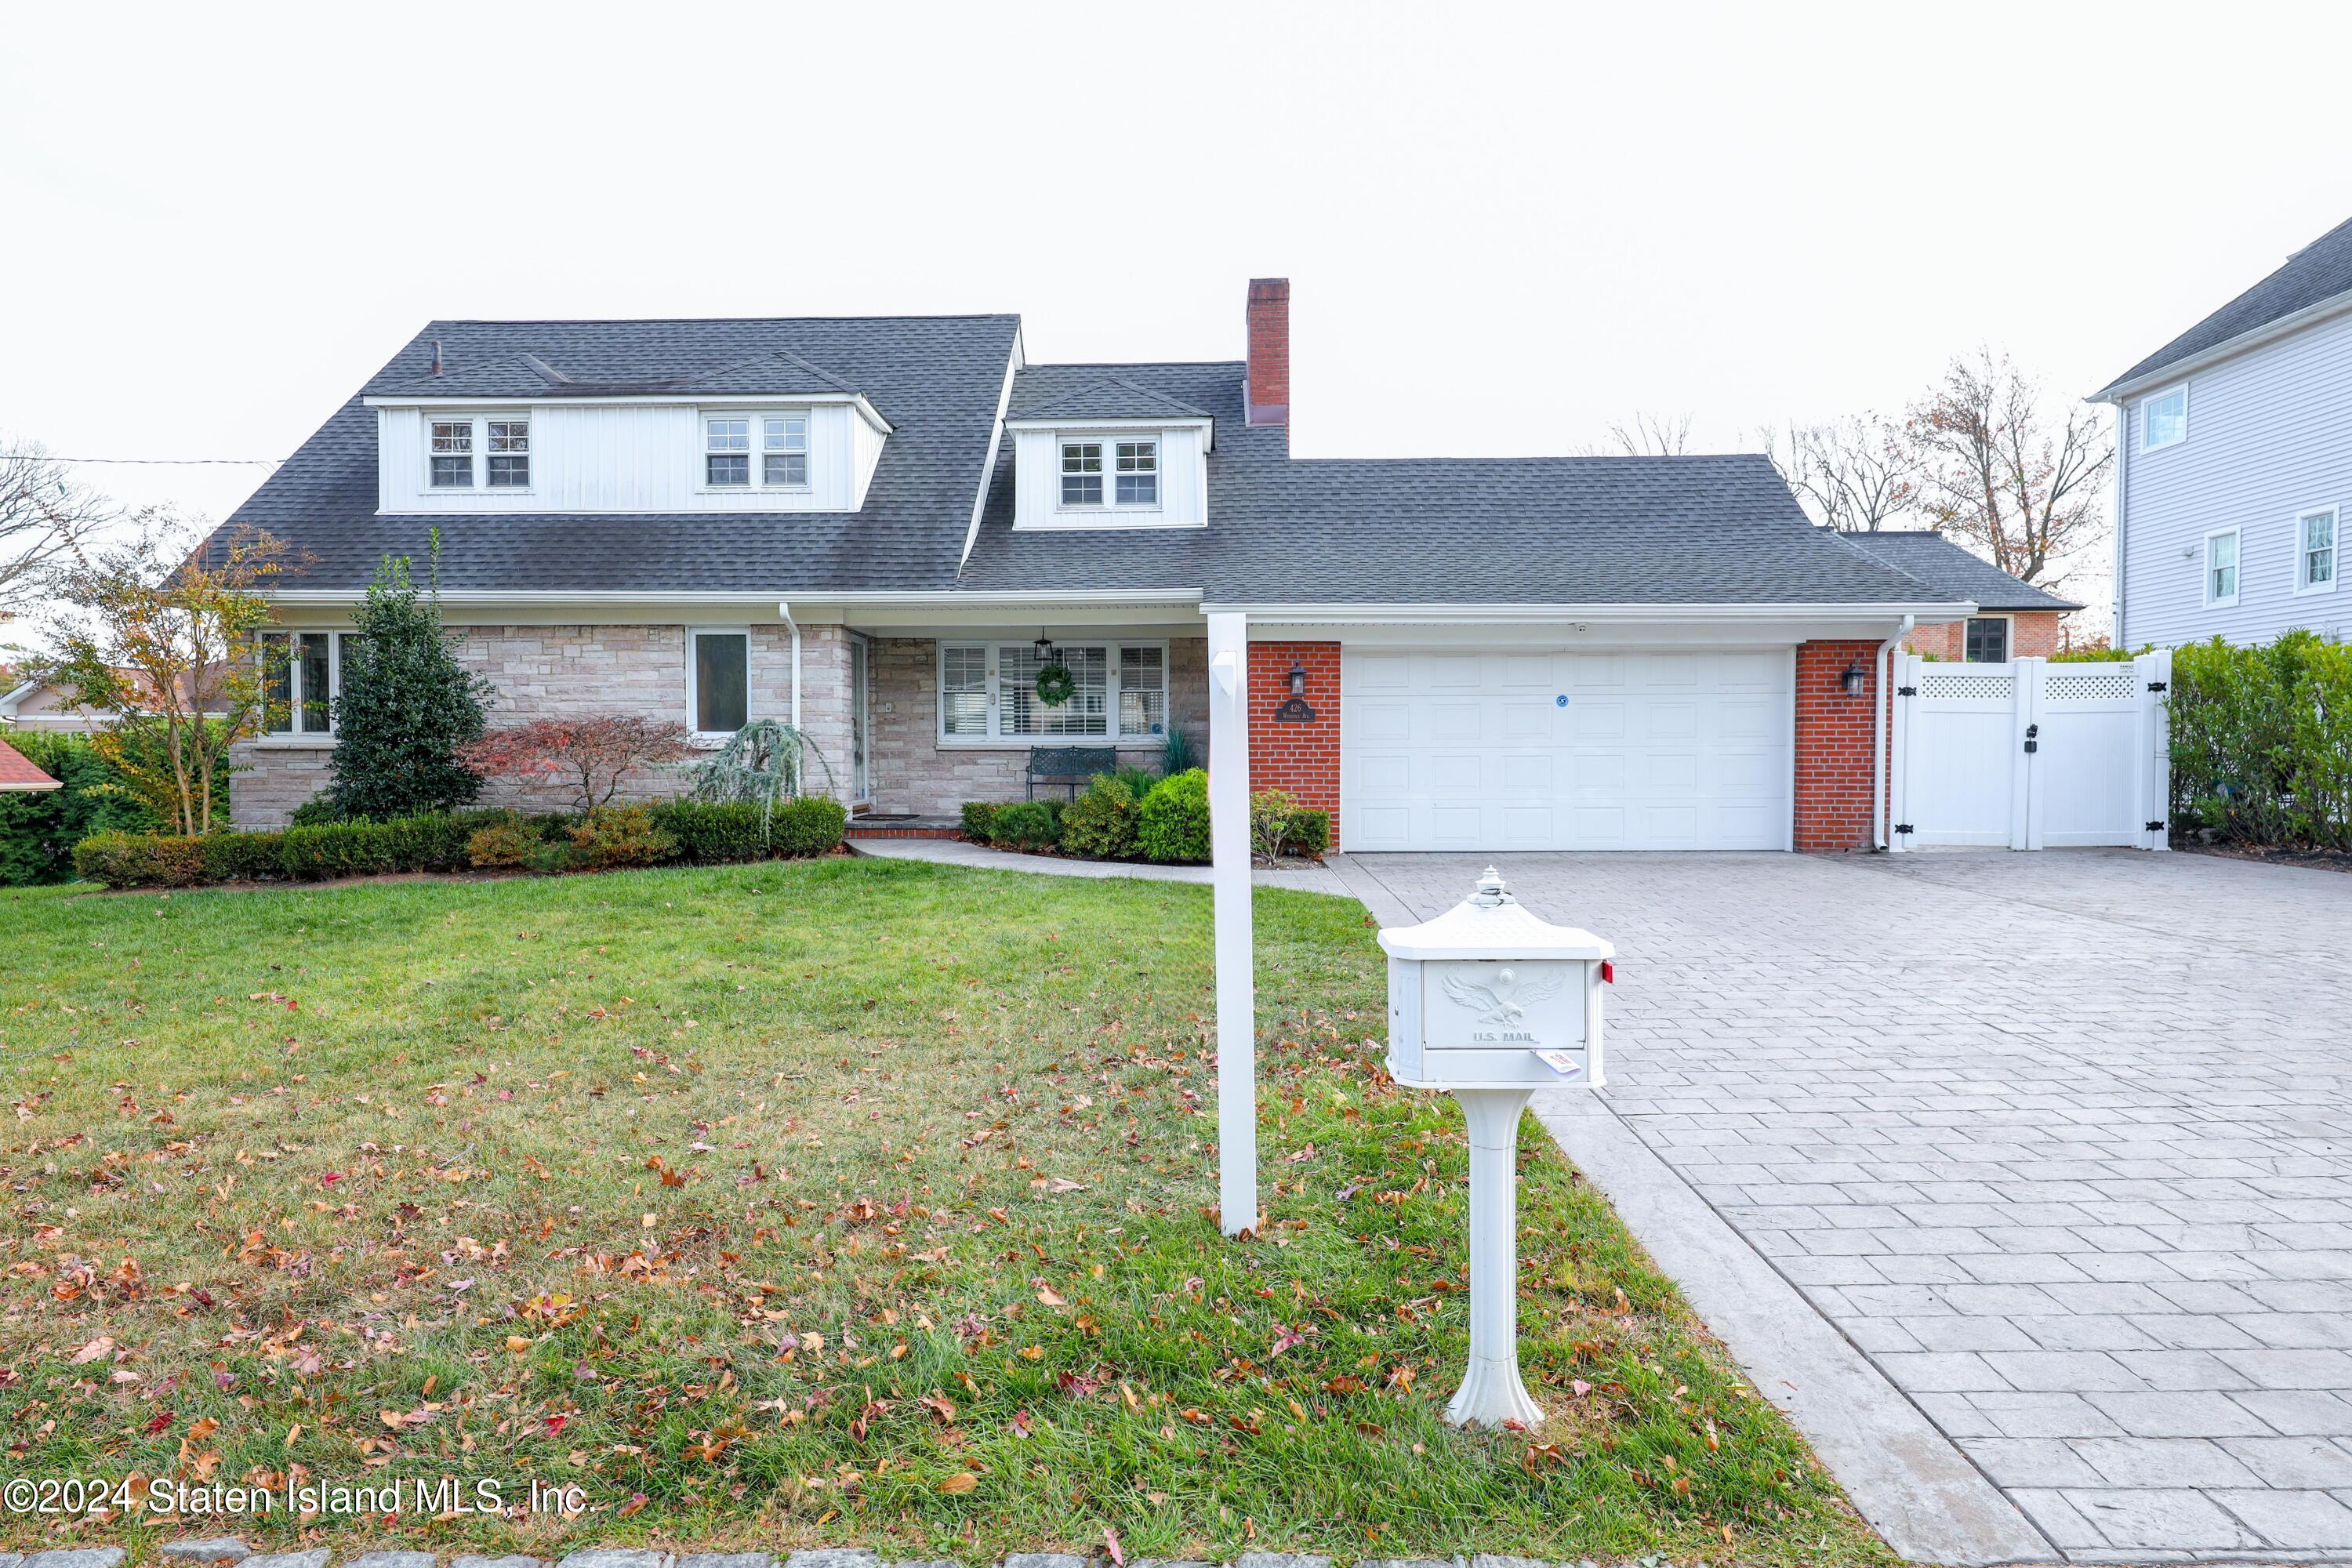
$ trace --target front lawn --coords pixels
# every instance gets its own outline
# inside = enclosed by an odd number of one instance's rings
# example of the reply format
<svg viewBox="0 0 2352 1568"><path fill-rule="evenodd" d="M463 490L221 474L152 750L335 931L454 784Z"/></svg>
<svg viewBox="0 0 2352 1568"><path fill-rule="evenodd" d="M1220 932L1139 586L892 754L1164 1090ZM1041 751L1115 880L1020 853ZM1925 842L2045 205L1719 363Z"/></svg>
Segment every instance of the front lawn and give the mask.
<svg viewBox="0 0 2352 1568"><path fill-rule="evenodd" d="M1265 1237L1228 1243L1215 1226L1208 889L845 859L523 881L131 896L53 889L0 894L0 1165L14 1218L0 1250L0 1422L8 1474L372 1485L394 1478L583 1486L583 1516L235 1520L247 1541L379 1537L545 1552L592 1540L877 1546L889 1557L977 1557L1047 1547L1170 1558L1286 1549L1359 1556L1706 1554L1795 1564L1889 1559L1531 1120L1522 1141L1525 1364L1551 1420L1538 1433L1457 1434L1440 1419L1465 1355L1465 1149L1452 1105L1391 1087L1379 1069L1382 971L1361 909L1305 893L1258 894ZM57 1522L9 1515L0 1540L52 1540ZM166 1534L207 1533L219 1521L140 1521ZM121 1519L82 1527L79 1539L120 1539Z"/></svg>

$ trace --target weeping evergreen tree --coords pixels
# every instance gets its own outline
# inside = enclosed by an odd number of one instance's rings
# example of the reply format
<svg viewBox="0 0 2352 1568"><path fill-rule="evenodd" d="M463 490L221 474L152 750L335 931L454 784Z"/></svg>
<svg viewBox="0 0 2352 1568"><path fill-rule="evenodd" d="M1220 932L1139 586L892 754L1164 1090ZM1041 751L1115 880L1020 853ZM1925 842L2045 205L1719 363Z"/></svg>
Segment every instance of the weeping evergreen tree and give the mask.
<svg viewBox="0 0 2352 1568"><path fill-rule="evenodd" d="M803 731L778 721L759 719L740 729L713 757L696 773L695 797L713 802L757 802L763 806L763 826L779 802L802 796L811 782L808 764L813 760L824 775L824 793L833 794L834 779L828 761Z"/></svg>
<svg viewBox="0 0 2352 1568"><path fill-rule="evenodd" d="M458 663L452 639L443 628L436 587L419 588L406 558L386 556L355 616L355 632L343 641L341 693L332 713L338 742L331 755L330 802L349 816L379 819L450 809L473 801L481 781L456 759L457 747L482 737L489 687Z"/></svg>

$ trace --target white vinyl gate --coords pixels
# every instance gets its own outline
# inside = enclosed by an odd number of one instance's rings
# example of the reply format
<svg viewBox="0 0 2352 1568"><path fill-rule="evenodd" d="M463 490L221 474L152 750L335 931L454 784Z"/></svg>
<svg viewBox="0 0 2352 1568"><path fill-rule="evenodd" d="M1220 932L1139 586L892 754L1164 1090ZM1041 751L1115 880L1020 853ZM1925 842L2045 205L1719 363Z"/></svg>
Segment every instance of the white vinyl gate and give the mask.
<svg viewBox="0 0 2352 1568"><path fill-rule="evenodd" d="M2171 654L2158 650L2127 662L2052 664L2033 657L2001 664L1930 662L1914 654L1895 658L1890 847L1898 851L1937 846L1987 846L2021 849L2092 845L2165 849L2169 791L2168 735L2164 697L2169 682Z"/></svg>

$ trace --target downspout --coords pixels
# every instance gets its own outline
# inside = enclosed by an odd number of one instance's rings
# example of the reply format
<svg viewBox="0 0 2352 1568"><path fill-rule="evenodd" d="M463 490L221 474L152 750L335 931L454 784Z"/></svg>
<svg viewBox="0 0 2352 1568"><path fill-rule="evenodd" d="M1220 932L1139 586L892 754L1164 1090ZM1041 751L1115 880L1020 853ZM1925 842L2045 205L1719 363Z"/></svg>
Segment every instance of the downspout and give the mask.
<svg viewBox="0 0 2352 1568"><path fill-rule="evenodd" d="M802 637L801 631L792 615L788 602L779 601L779 612L788 627L791 639L791 678L790 722L795 732L800 731L802 725Z"/></svg>
<svg viewBox="0 0 2352 1568"><path fill-rule="evenodd" d="M1891 652L1914 628L1916 616L1906 613L1894 636L1880 645L1875 660L1875 687L1874 795L1874 849L1887 849L1888 731L1891 706L1888 692Z"/></svg>

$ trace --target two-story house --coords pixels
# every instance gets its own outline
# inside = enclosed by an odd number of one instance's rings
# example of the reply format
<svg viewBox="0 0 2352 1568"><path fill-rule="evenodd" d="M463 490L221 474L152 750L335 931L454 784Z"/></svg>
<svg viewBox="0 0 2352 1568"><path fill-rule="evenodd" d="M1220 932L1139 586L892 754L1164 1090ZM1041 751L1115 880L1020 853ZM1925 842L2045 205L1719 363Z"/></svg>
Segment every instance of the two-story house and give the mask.
<svg viewBox="0 0 2352 1568"><path fill-rule="evenodd" d="M2352 220L2290 256L2280 268L2092 395L2117 408L2115 615L2116 646L2178 645L2219 635L2234 643L2268 642L2289 629L2307 628L2341 641L2352 637L2352 598L2337 594L2342 514L2352 508Z"/></svg>
<svg viewBox="0 0 2352 1568"><path fill-rule="evenodd" d="M240 824L277 823L325 781L344 627L383 556L425 557L436 533L446 617L493 692L493 724L551 713L618 710L676 718L714 743L753 717L797 721L857 809L948 817L966 800L1020 798L1030 747L1087 743L1150 763L1176 726L1204 746L1210 616L1246 625L1249 778L1329 809L1348 848L1855 848L1881 837L1873 782L1884 774L1886 650L1918 626L1966 621L1979 605L1810 522L1764 457L1296 459L1289 452L1288 283L1251 284L1241 362L1033 364L1016 317L433 322L403 348L225 524L268 529L308 560L275 600L289 644L290 711L281 731L239 747L234 812ZM1440 371L1399 386L1391 444L1411 447L1417 400L1482 396ZM1069 669L1076 691L1051 704L1036 689L1048 662Z"/></svg>

